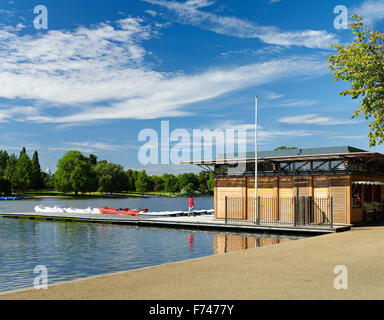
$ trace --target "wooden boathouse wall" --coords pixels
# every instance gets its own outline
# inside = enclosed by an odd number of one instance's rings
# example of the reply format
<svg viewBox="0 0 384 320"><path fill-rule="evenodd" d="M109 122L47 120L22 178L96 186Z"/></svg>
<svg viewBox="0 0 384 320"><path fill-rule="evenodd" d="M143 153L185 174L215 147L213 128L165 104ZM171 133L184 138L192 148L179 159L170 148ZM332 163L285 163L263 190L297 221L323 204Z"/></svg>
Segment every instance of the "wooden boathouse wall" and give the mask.
<svg viewBox="0 0 384 320"><path fill-rule="evenodd" d="M351 191L352 175L313 175L311 176L288 176L258 177L258 196L262 198L277 198L281 199L305 196L311 196L314 198L324 198L333 197L334 219L334 224L348 224L362 221L363 217L363 208L351 209L352 198ZM243 219L254 220L254 201L250 201L254 196L255 190L254 181L254 177L248 176L240 177L216 177L215 182L214 194L215 218L221 219L225 218L225 197L239 199L237 203L240 206L243 213ZM279 215L286 215L286 218L293 219L293 215L292 210L275 208Z"/></svg>

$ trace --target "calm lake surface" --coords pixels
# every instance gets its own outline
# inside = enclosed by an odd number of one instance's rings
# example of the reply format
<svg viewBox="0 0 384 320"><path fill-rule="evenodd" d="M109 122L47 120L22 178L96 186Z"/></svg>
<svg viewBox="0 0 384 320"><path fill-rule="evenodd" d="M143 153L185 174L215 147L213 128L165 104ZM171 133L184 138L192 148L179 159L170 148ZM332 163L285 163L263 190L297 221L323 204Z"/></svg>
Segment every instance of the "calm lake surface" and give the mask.
<svg viewBox="0 0 384 320"><path fill-rule="evenodd" d="M301 238L265 234L220 232L159 228L138 227L101 224L92 224L73 222L58 222L0 218L0 291L5 291L33 286L35 276L34 269L37 265L45 265L48 270L48 284L91 276L145 267L234 251L271 245ZM157 198L99 199L73 200L55 199L0 201L0 212L32 212L35 205L82 208L101 206L139 208L148 207L150 211L187 210L187 198ZM213 198L195 198L195 209L213 209Z"/></svg>

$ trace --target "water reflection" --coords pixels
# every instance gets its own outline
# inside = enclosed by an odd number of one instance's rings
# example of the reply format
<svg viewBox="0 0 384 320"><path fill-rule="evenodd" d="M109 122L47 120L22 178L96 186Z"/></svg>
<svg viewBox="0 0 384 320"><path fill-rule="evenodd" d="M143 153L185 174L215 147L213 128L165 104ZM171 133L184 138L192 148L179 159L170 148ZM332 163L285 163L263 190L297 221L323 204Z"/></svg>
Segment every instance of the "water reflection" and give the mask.
<svg viewBox="0 0 384 320"><path fill-rule="evenodd" d="M36 275L33 271L36 265L45 265L48 269L49 278L48 284L91 276L151 266L217 254L281 243L298 237L285 237L240 233L230 233L160 228L148 228L118 225L91 224L75 222L58 222L0 218L0 291L4 291L33 286L33 281Z"/></svg>
<svg viewBox="0 0 384 320"><path fill-rule="evenodd" d="M273 245L292 240L297 238L279 237L268 235L250 235L246 236L242 235L226 234L218 234L214 236L214 254L221 254L226 253L253 248L263 247Z"/></svg>
<svg viewBox="0 0 384 320"><path fill-rule="evenodd" d="M193 242L194 240L193 233L189 233L189 247L192 248L193 248Z"/></svg>

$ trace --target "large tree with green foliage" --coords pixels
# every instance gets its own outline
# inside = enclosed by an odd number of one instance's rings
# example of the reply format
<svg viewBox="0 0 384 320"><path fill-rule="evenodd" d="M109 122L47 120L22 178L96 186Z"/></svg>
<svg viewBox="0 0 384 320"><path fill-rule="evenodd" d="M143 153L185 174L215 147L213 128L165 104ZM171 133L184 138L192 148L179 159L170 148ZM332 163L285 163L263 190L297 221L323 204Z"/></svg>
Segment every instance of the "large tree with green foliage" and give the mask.
<svg viewBox="0 0 384 320"><path fill-rule="evenodd" d="M78 151L74 150L71 150L64 155L58 162L57 166L57 170L55 173L55 185L57 189L63 192L75 192L76 196L79 192L83 192L93 191L95 184L96 179L96 175L92 166L88 158L87 158Z"/></svg>
<svg viewBox="0 0 384 320"><path fill-rule="evenodd" d="M164 174L162 177L164 181L164 191L169 192L175 193L180 191L180 187L179 182L177 177L172 174Z"/></svg>
<svg viewBox="0 0 384 320"><path fill-rule="evenodd" d="M137 179L135 183L137 193L138 192L144 193L143 192L149 191L150 178L148 176L145 170L141 170L138 174Z"/></svg>
<svg viewBox="0 0 384 320"><path fill-rule="evenodd" d="M380 144L384 141L384 33L375 31L365 28L361 17L355 15L352 17L355 21L351 24L353 33L355 37L352 43L348 45L337 44L332 46L339 52L335 55L328 57L329 67L334 72L335 81L344 80L349 82L351 87L340 93L343 97L348 95L355 99L362 98L359 108L353 113L352 119L364 113L365 119L373 118L369 125L369 136L370 146L374 146Z"/></svg>
<svg viewBox="0 0 384 320"><path fill-rule="evenodd" d="M6 179L10 182L11 188L13 191L14 193L16 189L18 182L18 178L16 174L17 158L14 154L11 154L7 160L7 163L4 175Z"/></svg>
<svg viewBox="0 0 384 320"><path fill-rule="evenodd" d="M127 190L130 191L136 191L136 182L138 174L138 171L130 169L128 169L127 172L127 178L128 176L127 185Z"/></svg>
<svg viewBox="0 0 384 320"><path fill-rule="evenodd" d="M179 184L180 187L184 193L190 193L198 189L199 185L199 183L198 176L193 173L182 173L184 174L179 174L177 177Z"/></svg>
<svg viewBox="0 0 384 320"><path fill-rule="evenodd" d="M9 156L7 152L8 151L4 151L0 150L0 176L4 176L5 171L7 163Z"/></svg>
<svg viewBox="0 0 384 320"><path fill-rule="evenodd" d="M25 147L23 147L23 148L18 159L17 160L16 165L16 169L15 173L16 177L16 188L23 191L23 194L31 185L31 178L32 170L31 172L32 166L31 161L28 155L27 155Z"/></svg>
<svg viewBox="0 0 384 320"><path fill-rule="evenodd" d="M111 194L114 192L121 192L126 190L127 186L128 178L127 174L122 166L117 164L104 162L99 162L95 167L96 172L98 181L98 191L103 192L107 192Z"/></svg>
<svg viewBox="0 0 384 320"><path fill-rule="evenodd" d="M44 183L40 165L39 160L38 152L36 151L35 151L32 158L31 165L31 188L37 190L43 188Z"/></svg>

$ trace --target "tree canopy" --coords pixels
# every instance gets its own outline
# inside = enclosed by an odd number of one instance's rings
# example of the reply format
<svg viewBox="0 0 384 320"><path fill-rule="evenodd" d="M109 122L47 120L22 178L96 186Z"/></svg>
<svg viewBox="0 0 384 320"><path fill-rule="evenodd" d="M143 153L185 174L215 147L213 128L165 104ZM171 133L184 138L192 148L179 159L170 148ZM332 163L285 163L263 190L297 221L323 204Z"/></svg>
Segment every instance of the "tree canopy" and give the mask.
<svg viewBox="0 0 384 320"><path fill-rule="evenodd" d="M95 167L95 171L97 175L98 179L98 191L103 192L107 192L111 194L114 192L120 192L127 189L128 177L122 166L113 163L103 162L99 162Z"/></svg>
<svg viewBox="0 0 384 320"><path fill-rule="evenodd" d="M203 171L198 174L190 173L184 173L176 176L172 174L166 174L162 176L150 175L144 170L139 171L130 169L126 170L121 165L110 163L105 160L98 161L96 156L91 154L87 156L76 150L69 151L58 161L56 173L51 175L41 170L38 152L34 151L32 159L30 159L24 146L18 156L14 154L9 155L6 151L0 150L0 194L9 194L21 191L24 193L29 190L39 190L46 189L66 192L83 193L97 191L102 193L133 192L162 192L190 194L188 193L198 193L206 194L212 192L214 186L213 173Z"/></svg>
<svg viewBox="0 0 384 320"><path fill-rule="evenodd" d="M384 33L375 31L364 27L362 18L357 15L353 16L352 30L355 38L351 43L347 45L337 44L332 46L339 52L335 55L328 57L329 67L333 72L335 81L344 80L349 82L351 87L340 93L343 97L348 95L355 99L362 98L359 108L353 114L352 119L363 114L366 120L373 118L369 125L369 136L370 146L374 146L380 144L384 141Z"/></svg>
<svg viewBox="0 0 384 320"><path fill-rule="evenodd" d="M57 189L64 192L74 191L76 195L80 192L84 192L91 191L93 186L95 185L95 180L96 178L93 167L91 165L89 159L82 155L79 151L71 150L64 155L58 162L57 166L57 170L55 174L55 185Z"/></svg>

